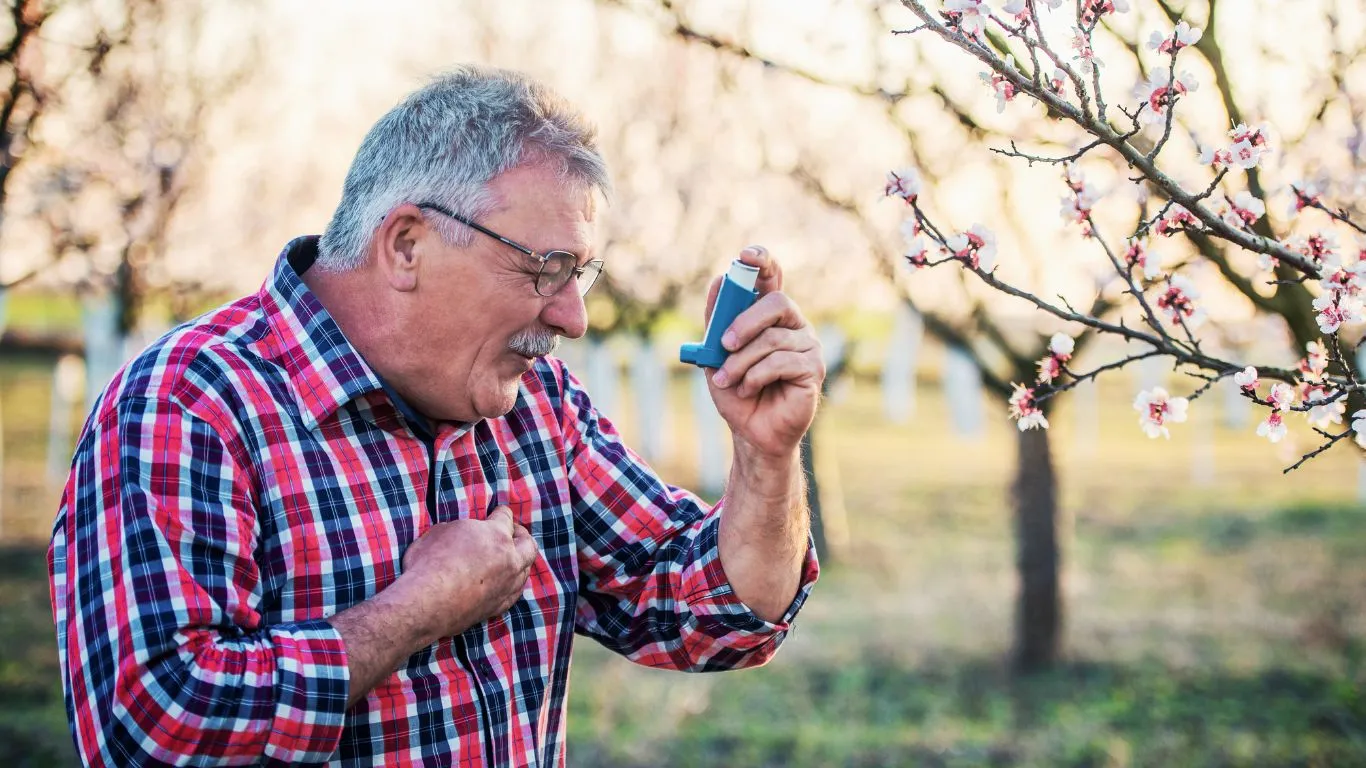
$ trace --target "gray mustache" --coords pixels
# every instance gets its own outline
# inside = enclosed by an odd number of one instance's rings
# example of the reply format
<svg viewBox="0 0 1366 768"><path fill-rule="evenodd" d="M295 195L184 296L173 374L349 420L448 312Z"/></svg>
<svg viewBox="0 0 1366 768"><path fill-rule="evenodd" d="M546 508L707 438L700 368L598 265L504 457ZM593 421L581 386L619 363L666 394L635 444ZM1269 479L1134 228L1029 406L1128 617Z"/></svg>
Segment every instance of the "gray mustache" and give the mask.
<svg viewBox="0 0 1366 768"><path fill-rule="evenodd" d="M527 357L542 357L550 354L558 347L560 340L556 334L546 331L524 330L513 336L509 341L508 346L511 351Z"/></svg>

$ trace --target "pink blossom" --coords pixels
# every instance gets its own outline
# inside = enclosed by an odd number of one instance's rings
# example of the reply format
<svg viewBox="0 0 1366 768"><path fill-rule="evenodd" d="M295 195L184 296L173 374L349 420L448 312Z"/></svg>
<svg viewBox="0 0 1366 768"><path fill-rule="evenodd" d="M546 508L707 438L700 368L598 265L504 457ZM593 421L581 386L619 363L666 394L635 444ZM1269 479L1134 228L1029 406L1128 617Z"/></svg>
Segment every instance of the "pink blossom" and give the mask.
<svg viewBox="0 0 1366 768"><path fill-rule="evenodd" d="M1265 205L1261 200L1244 191L1240 192L1231 199L1225 198L1226 206L1220 213L1221 218L1232 227L1239 228L1251 228L1255 222L1265 214Z"/></svg>
<svg viewBox="0 0 1366 768"><path fill-rule="evenodd" d="M1048 355L1040 359L1037 365L1038 369L1037 382L1044 384L1050 383L1056 378L1060 377L1062 373L1062 365L1058 357L1052 355Z"/></svg>
<svg viewBox="0 0 1366 768"><path fill-rule="evenodd" d="M1063 371L1063 364L1070 360L1075 344L1075 340L1063 333L1057 333L1052 336L1049 343L1049 354L1041 359L1038 363L1038 383L1050 383L1061 375Z"/></svg>
<svg viewBox="0 0 1366 768"><path fill-rule="evenodd" d="M1128 266L1141 268L1144 279L1150 281L1156 279L1161 270L1161 258L1157 255L1147 250L1146 240L1131 240L1125 254L1125 262Z"/></svg>
<svg viewBox="0 0 1366 768"><path fill-rule="evenodd" d="M1262 151L1270 151L1267 138L1268 127L1264 124L1251 128L1244 124L1240 123L1228 133L1235 143L1247 141L1255 148Z"/></svg>
<svg viewBox="0 0 1366 768"><path fill-rule="evenodd" d="M1179 204L1172 203L1154 227L1158 235L1167 236L1184 229L1199 229L1199 220L1188 210Z"/></svg>
<svg viewBox="0 0 1366 768"><path fill-rule="evenodd" d="M1167 118L1167 112L1180 96L1198 88L1198 83L1189 72L1181 72L1174 82L1169 80L1169 72L1165 69L1156 69L1148 80L1137 88L1136 96L1144 104L1139 116L1140 122L1151 125L1164 123Z"/></svg>
<svg viewBox="0 0 1366 768"><path fill-rule="evenodd" d="M897 171L889 171L887 177L885 196L894 196L903 199L909 204L913 204L916 200L921 191L922 184L918 171L912 167L907 167Z"/></svg>
<svg viewBox="0 0 1366 768"><path fill-rule="evenodd" d="M1307 381L1316 382L1322 380L1323 375L1326 371L1328 363L1328 357L1326 349L1320 341L1309 341L1306 346L1307 355L1300 360L1297 367Z"/></svg>
<svg viewBox="0 0 1366 768"><path fill-rule="evenodd" d="M946 0L943 15L949 27L959 29L963 34L976 39L980 42L984 37L986 22L991 10L985 4L984 0Z"/></svg>
<svg viewBox="0 0 1366 768"><path fill-rule="evenodd" d="M1176 26L1173 33L1164 37L1160 32L1153 31L1148 42L1148 47L1164 54L1172 54L1187 46L1196 44L1202 36L1202 30L1198 28L1193 28L1184 21L1180 21Z"/></svg>
<svg viewBox="0 0 1366 768"><path fill-rule="evenodd" d="M1288 247L1298 252L1316 265L1322 265L1330 260L1337 261L1337 255L1338 243L1335 235L1330 231L1328 232L1317 232L1305 237L1297 236L1291 238L1287 243Z"/></svg>
<svg viewBox="0 0 1366 768"><path fill-rule="evenodd" d="M1018 94L1018 89L1006 76L996 72L985 72L978 74L981 80L992 88L996 96L998 113L1004 112L1006 103L1014 99ZM1014 60L1012 55L1007 55L1006 61L1007 67L1014 68Z"/></svg>
<svg viewBox="0 0 1366 768"><path fill-rule="evenodd" d="M1291 205L1287 211L1287 218L1292 218L1306 207L1315 207L1321 205L1321 198L1323 191L1321 185L1312 182L1292 183L1291 188L1293 200Z"/></svg>
<svg viewBox="0 0 1366 768"><path fill-rule="evenodd" d="M1079 19L1083 24L1092 25L1103 15L1121 12L1127 12L1129 8L1128 0L1082 0Z"/></svg>
<svg viewBox="0 0 1366 768"><path fill-rule="evenodd" d="M1333 393L1327 387L1320 385L1314 385L1309 387L1306 393L1305 402L1311 406L1307 414L1307 419L1311 425L1324 430L1333 424L1341 424L1346 410L1345 398L1340 398L1333 399Z"/></svg>
<svg viewBox="0 0 1366 768"><path fill-rule="evenodd" d="M1228 149L1221 149L1213 147L1208 147L1201 150L1198 156L1198 162L1204 165L1211 165L1217 170L1225 168L1233 163L1232 155Z"/></svg>
<svg viewBox="0 0 1366 768"><path fill-rule="evenodd" d="M1363 284L1363 275L1361 269L1338 266L1320 281L1320 285L1324 290L1337 296L1357 296L1362 292Z"/></svg>
<svg viewBox="0 0 1366 768"><path fill-rule="evenodd" d="M953 257L962 260L974 269L990 272L993 266L996 252L996 240L994 234L981 224L974 224L968 231L948 237L945 244Z"/></svg>
<svg viewBox="0 0 1366 768"><path fill-rule="evenodd" d="M1366 448L1366 409L1362 409L1352 414L1351 430L1354 432L1354 439L1360 447Z"/></svg>
<svg viewBox="0 0 1366 768"><path fill-rule="evenodd" d="M1087 183L1083 174L1070 163L1064 163L1063 168L1065 181L1072 194L1068 197L1062 199L1061 214L1065 222L1078 223L1084 226L1083 234L1088 237L1092 234L1088 219L1094 206L1098 202L1102 195L1095 187Z"/></svg>
<svg viewBox="0 0 1366 768"><path fill-rule="evenodd" d="M904 240L909 243L921 234L921 227L919 222L916 218L912 217L903 221L900 230Z"/></svg>
<svg viewBox="0 0 1366 768"><path fill-rule="evenodd" d="M1248 366L1244 370L1234 374L1234 383L1239 386L1242 391L1248 393L1254 393L1258 386L1259 382L1258 374L1256 368L1252 366Z"/></svg>
<svg viewBox="0 0 1366 768"><path fill-rule="evenodd" d="M1170 438L1167 422L1179 423L1187 421L1188 399L1178 397L1172 399L1164 388L1156 387L1151 390L1140 391L1134 403L1134 408L1140 412L1139 425L1150 438L1161 436Z"/></svg>
<svg viewBox="0 0 1366 768"><path fill-rule="evenodd" d="M1030 15L1029 6L1026 0L1009 0L1002 8L1003 12L1014 17L1015 21L1020 24L1024 24L1030 20Z"/></svg>
<svg viewBox="0 0 1366 768"><path fill-rule="evenodd" d="M1082 73L1089 74L1097 67L1102 66L1103 62L1096 56L1089 39L1085 32L1079 28L1074 28L1071 44L1073 48L1077 53L1073 58L1079 62L1079 68Z"/></svg>
<svg viewBox="0 0 1366 768"><path fill-rule="evenodd" d="M1264 151L1252 145L1248 140L1244 139L1233 144L1228 150L1229 164L1238 166L1246 171L1256 167L1260 161Z"/></svg>
<svg viewBox="0 0 1366 768"><path fill-rule="evenodd" d="M1042 411L1036 404L1034 389L1026 387L1020 384L1012 383L1014 390L1008 402L1010 411L1009 416L1017 421L1017 427L1021 432L1033 428L1048 428L1049 424Z"/></svg>
<svg viewBox="0 0 1366 768"><path fill-rule="evenodd" d="M1050 91L1058 95L1063 95L1065 82L1067 77L1066 71L1060 67L1055 67L1052 77L1048 80L1047 85Z"/></svg>
<svg viewBox="0 0 1366 768"><path fill-rule="evenodd" d="M1063 333L1056 333L1050 338L1049 347L1050 353L1065 362L1069 360L1075 348L1075 340L1071 337Z"/></svg>
<svg viewBox="0 0 1366 768"><path fill-rule="evenodd" d="M1326 265L1330 268L1320 282L1320 286L1326 291L1338 296L1358 297L1366 286L1366 254L1366 250L1363 250L1351 259L1334 256L1326 260Z"/></svg>
<svg viewBox="0 0 1366 768"><path fill-rule="evenodd" d="M920 268L927 265L926 246L921 238L916 237L909 240L906 252L904 256L913 267Z"/></svg>
<svg viewBox="0 0 1366 768"><path fill-rule="evenodd" d="M1272 385L1270 392L1267 397L1267 404L1275 411L1285 411L1290 409L1294 404L1296 397L1294 388L1288 384L1283 382L1278 382Z"/></svg>
<svg viewBox="0 0 1366 768"><path fill-rule="evenodd" d="M1182 275L1170 275L1167 280L1167 287L1156 301L1158 308L1167 312L1170 320L1173 324L1185 323L1189 328L1198 325L1204 318L1203 311L1196 306L1195 301L1200 295L1194 284Z"/></svg>
<svg viewBox="0 0 1366 768"><path fill-rule="evenodd" d="M1260 423L1257 429L1257 436L1266 437L1271 443L1276 443L1283 439L1287 432L1287 428L1283 420L1283 415L1277 411L1272 411L1264 421Z"/></svg>
<svg viewBox="0 0 1366 768"><path fill-rule="evenodd" d="M1327 334L1335 333L1342 326L1350 321L1349 312L1342 306L1342 302L1346 300L1331 294L1325 294L1315 298L1312 305L1316 315L1316 320L1321 332Z"/></svg>

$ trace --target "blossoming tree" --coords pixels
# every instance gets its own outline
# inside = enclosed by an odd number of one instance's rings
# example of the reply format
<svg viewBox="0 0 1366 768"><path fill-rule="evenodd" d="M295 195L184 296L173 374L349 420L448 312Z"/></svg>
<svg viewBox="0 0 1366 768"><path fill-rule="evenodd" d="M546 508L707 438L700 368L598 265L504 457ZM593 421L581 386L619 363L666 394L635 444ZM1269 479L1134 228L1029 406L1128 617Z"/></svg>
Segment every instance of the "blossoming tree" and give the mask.
<svg viewBox="0 0 1366 768"><path fill-rule="evenodd" d="M1049 426L1041 404L1087 380L1145 357L1164 356L1195 384L1184 398L1157 387L1136 393L1139 426L1151 437L1170 437L1169 424L1185 421L1190 404L1222 379L1232 377L1243 395L1267 409L1256 434L1276 443L1286 435L1288 414L1302 413L1322 441L1287 471L1349 437L1366 447L1366 409L1354 409L1351 425L1343 426L1348 398L1364 391L1345 331L1366 319L1366 245L1340 247L1339 234L1366 235L1366 230L1349 209L1327 201L1323 184L1293 179L1285 185L1289 206L1280 232L1266 219L1266 194L1256 173L1274 153L1270 125L1244 125L1227 81L1216 83L1232 125L1225 140L1206 143L1193 133L1193 152L1162 154L1182 126L1178 109L1200 85L1183 66L1186 49L1198 49L1217 75L1224 75L1219 47L1187 21L1165 0L1155 2L1169 24L1150 33L1147 56L1130 47L1146 76L1130 98L1116 98L1102 87L1101 66L1093 41L1111 18L1130 11L1128 0L1085 0L1064 5L1063 0L1011 0L997 9L983 0L949 0L934 10L919 0L904 0L921 25L905 32L935 34L988 67L980 78L995 94L999 111L1023 96L1075 130L1081 146L1071 153L1047 156L1022 152L1015 141L998 152L1031 163L1057 164L1063 181L1062 218L1091 240L1114 273L1109 289L1133 304L1105 303L1110 315L1075 310L1070 304L1042 298L1000 278L994 269L995 244L991 231L979 224L959 233L937 227L920 204L921 186L915 169L889 172L885 191L910 206L906 260L916 269L956 263L992 288L1027 301L1084 333L1110 334L1138 344L1142 351L1084 372L1069 367L1073 338L1055 335L1033 381L1015 384L1008 405L1021 431ZM1256 306L1282 316L1306 353L1293 369L1257 361L1252 365L1209 350L1199 335L1206 316L1199 289L1179 265L1164 265L1155 244L1182 236ZM1100 152L1110 154L1127 168L1142 211L1136 226L1120 234L1102 227L1094 211L1103 194L1078 167ZM1241 271L1233 263L1238 252L1256 256L1255 270ZM1360 150L1360 127L1349 140L1354 157ZM1186 180L1192 167L1204 170L1199 184ZM1209 0L1205 15L1212 24L1219 5ZM1301 222L1311 210L1324 215L1318 222ZM1071 51L1057 44L1065 36ZM1311 313L1316 328L1303 321Z"/></svg>
<svg viewBox="0 0 1366 768"><path fill-rule="evenodd" d="M1360 219L1350 197L1341 211L1325 200L1326 181L1266 184L1263 174L1268 157L1278 161L1277 175L1307 173L1311 162L1285 144L1275 148L1271 126L1246 127L1248 113L1270 113L1261 79L1232 83L1225 37L1257 57L1256 45L1237 37L1251 9L1210 0L1178 4L1155 0L1130 9L1125 2L1028 1L835 3L830 23L812 37L836 50L869 50L862 78L817 56L787 57L752 33L754 26L777 26L758 17L727 26L716 22L716 9L682 2L609 1L659 19L663 30L713 51L757 63L768 76L856 96L898 134L918 167L889 173L885 192L907 203L905 271L881 264L890 280L911 272L907 297L925 317L927 330L975 358L987 389L1002 398L1020 427L1014 493L1019 589L1016 606L1015 661L1023 670L1048 666L1059 653L1062 618L1055 468L1046 426L1058 394L1137 361L1166 356L1190 384L1135 392L1138 425L1150 437L1171 436L1216 381L1227 379L1268 411L1258 434L1275 441L1284 437L1288 418L1305 416L1322 431L1325 446L1356 434L1341 424L1347 400L1359 398L1340 322L1359 315L1359 256L1340 250L1329 235L1286 236L1311 215L1346 232ZM1060 266L1054 253L1024 250L1005 233L1000 258L993 229L1023 229L1006 214L961 230L938 225L966 195L954 177L968 172L965 148L994 144L1003 163L1057 166L1063 225L1086 237L1099 269ZM1343 74L1361 51L1361 41L1350 39L1352 3L1323 1L1324 23L1298 25L1314 51L1312 86L1296 92L1308 116L1294 147L1339 148L1322 168L1344 172L1361 166L1361 99ZM1283 325L1304 357L1298 365L1262 360L1251 365L1215 350L1239 329L1206 317L1209 300L1231 297ZM833 210L853 218L874 251L885 249L875 207L810 166L798 165L789 175ZM1040 284L1014 281L1025 261L1096 278L1094 293L1046 301ZM921 23L913 29L894 29L896 44L915 53L909 62L893 62L876 36L857 46L836 38L836 29L859 25L880 37L906 19L907 10ZM1002 119L993 120L950 82L956 71L977 70ZM1131 355L1081 368L1093 342L1108 335L1126 340ZM917 119L928 108L942 113L967 137L946 148L944 131ZM1033 306L1035 320L1024 324L983 292ZM1221 141L1199 141L1194 118L1222 120ZM1265 208L1282 187L1288 215L1273 227ZM1307 267L1331 272L1321 296ZM930 280L955 264L965 281ZM1126 181L1105 186L1093 179L1107 170ZM1057 228L1041 218L1025 225L1035 231ZM1188 109L1195 93L1204 99L1196 116ZM960 56L946 55L945 43L960 48ZM974 191L972 206L986 202Z"/></svg>

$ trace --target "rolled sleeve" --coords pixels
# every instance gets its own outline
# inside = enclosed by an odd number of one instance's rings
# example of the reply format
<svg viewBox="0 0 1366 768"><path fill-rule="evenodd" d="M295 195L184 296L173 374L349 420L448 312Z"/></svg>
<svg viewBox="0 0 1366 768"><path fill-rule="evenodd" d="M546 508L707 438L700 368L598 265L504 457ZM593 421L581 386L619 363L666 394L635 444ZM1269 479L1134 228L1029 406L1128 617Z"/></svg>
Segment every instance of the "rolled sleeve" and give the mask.
<svg viewBox="0 0 1366 768"><path fill-rule="evenodd" d="M635 662L649 666L692 671L707 671L757 666L768 662L788 633L819 572L814 551L809 544L800 590L778 624L764 621L737 597L723 569L719 552L720 505L710 507L692 494L666 484L621 441L610 421L596 411L575 378L564 373L563 423L579 553L580 592L576 629Z"/></svg>
<svg viewBox="0 0 1366 768"><path fill-rule="evenodd" d="M683 574L683 588L691 611L702 623L715 622L718 632L752 635L761 641L766 641L776 634L789 632L796 616L807 599L819 575L819 566L813 541L808 537L807 551L803 563L799 590L777 624L761 618L737 596L725 572L719 552L719 516L713 514L694 541L690 564Z"/></svg>
<svg viewBox="0 0 1366 768"><path fill-rule="evenodd" d="M323 619L264 627L258 609L262 599L260 574L253 554L258 533L247 471L219 430L170 401L138 398L123 401L90 424L82 437L58 515L49 556L64 689L79 754L88 765L225 765L318 763L334 754L342 736L349 681L345 648L340 634Z"/></svg>

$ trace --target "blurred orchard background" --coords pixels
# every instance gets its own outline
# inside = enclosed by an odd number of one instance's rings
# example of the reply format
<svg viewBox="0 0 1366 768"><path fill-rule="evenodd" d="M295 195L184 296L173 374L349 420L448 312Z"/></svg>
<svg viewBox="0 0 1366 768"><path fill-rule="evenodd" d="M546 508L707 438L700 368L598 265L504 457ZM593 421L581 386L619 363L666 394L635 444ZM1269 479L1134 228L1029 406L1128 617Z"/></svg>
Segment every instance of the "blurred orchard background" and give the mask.
<svg viewBox="0 0 1366 768"><path fill-rule="evenodd" d="M746 243L763 243L784 262L790 291L822 333L831 372L828 396L808 444L824 575L782 654L764 670L694 677L635 668L582 641L572 683L569 760L579 766L1366 765L1366 470L1349 440L1287 475L1280 471L1317 443L1300 416L1276 446L1255 436L1259 413L1226 381L1195 402L1168 442L1144 437L1131 404L1138 389L1160 384L1181 395L1198 386L1159 360L1141 362L1059 399L1048 432L1019 433L1005 415L1010 381L1024 381L1057 321L945 270L910 272L901 257L904 207L881 196L887 170L917 165L942 215L960 227L984 220L998 231L1000 260L1058 287L1093 284L1095 249L1059 219L1060 173L992 154L1017 134L1049 135L1041 108L998 109L974 62L931 36L893 35L916 21L899 3L882 0L640 0L162 3L151 0L7 0L0 26L0 397L0 760L11 765L72 765L46 585L45 546L73 444L91 397L124 361L166 329L260 285L285 241L327 223L353 152L371 123L430 73L466 60L522 69L550 83L597 122L618 191L600 219L607 280L590 297L591 334L563 350L602 408L669 481L717 497L727 466L727 440L695 371L676 364L678 343L699 337L705 284ZM1095 33L1104 77L1124 95L1138 82L1132 66L1150 29L1171 30L1170 11L1206 28L1203 44L1183 62L1206 84L1184 103L1183 121L1270 121L1281 141L1259 187L1271 211L1285 208L1288 178L1310 176L1363 200L1364 13L1353 0L1138 0ZM1224 288L1214 267L1193 276L1208 285L1210 321L1225 345L1292 368L1304 347L1287 320ZM1125 355L1124 346L1099 341L1085 349L1088 368Z"/></svg>

